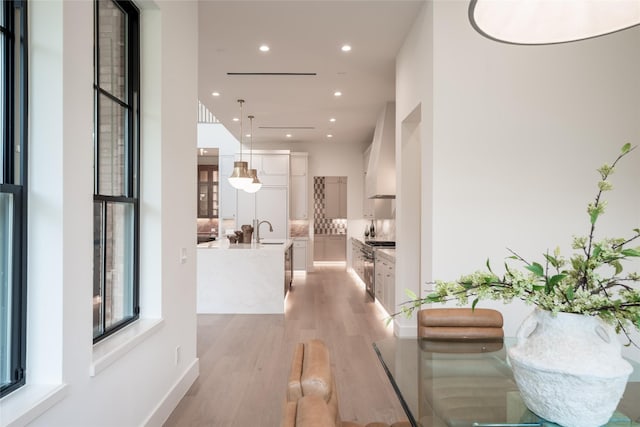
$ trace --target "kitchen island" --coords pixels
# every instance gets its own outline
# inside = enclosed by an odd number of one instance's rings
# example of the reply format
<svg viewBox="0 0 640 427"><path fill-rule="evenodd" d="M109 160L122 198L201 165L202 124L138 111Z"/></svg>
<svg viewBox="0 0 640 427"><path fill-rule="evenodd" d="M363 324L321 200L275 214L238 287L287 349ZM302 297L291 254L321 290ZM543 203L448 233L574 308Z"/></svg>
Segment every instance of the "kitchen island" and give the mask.
<svg viewBox="0 0 640 427"><path fill-rule="evenodd" d="M291 256L292 240L265 240L261 244L230 244L226 241L215 241L197 245L197 313L224 313L269 314L284 313L284 297L291 279Z"/></svg>

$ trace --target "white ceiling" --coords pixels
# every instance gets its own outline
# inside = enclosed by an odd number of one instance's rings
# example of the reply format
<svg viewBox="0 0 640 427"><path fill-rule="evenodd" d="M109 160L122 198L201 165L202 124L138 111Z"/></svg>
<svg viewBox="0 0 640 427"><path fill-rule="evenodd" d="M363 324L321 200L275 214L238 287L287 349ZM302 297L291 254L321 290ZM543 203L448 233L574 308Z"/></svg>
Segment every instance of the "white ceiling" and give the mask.
<svg viewBox="0 0 640 427"><path fill-rule="evenodd" d="M239 139L240 125L231 118L239 116L238 98L244 99L243 135L249 133L248 115L255 115L253 143L270 142L304 142L340 144L350 143L363 144L371 141L377 117L385 102L395 100L395 58L422 4L422 0L325 1L317 0L271 1L199 1L199 99ZM313 76L230 76L226 73L318 73ZM341 46L347 42L353 47L350 53L341 52ZM260 44L268 44L272 50L266 53L259 51ZM344 94L338 98L333 95L337 89ZM219 98L211 96L214 91L220 92ZM260 127L280 127L284 129L264 129ZM333 116L335 123L328 122ZM308 127L314 129L294 129Z"/></svg>

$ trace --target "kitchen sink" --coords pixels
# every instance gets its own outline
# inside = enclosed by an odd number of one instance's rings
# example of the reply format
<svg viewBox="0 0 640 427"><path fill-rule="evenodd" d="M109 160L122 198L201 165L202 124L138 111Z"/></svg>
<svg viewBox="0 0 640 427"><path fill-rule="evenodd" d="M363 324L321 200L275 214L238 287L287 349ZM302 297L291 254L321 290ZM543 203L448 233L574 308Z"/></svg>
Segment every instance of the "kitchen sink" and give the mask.
<svg viewBox="0 0 640 427"><path fill-rule="evenodd" d="M260 242L261 245L284 245L284 243L285 241L281 239L262 239Z"/></svg>

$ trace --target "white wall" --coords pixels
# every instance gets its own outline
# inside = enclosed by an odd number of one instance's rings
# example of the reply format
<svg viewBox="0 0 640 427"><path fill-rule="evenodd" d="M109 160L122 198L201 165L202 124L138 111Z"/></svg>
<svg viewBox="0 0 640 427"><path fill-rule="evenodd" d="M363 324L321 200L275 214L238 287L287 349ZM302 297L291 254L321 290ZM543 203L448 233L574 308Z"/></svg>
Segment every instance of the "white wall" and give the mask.
<svg viewBox="0 0 640 427"><path fill-rule="evenodd" d="M197 144L198 148L219 148L219 155L233 155L239 152L240 143L221 123L198 123L197 128Z"/></svg>
<svg viewBox="0 0 640 427"><path fill-rule="evenodd" d="M423 117L422 136L433 140L433 157L423 156L423 170L433 175L433 184L423 190L423 198L431 201L427 207L431 213L423 212L423 221L429 221L433 231L422 248L431 247L422 269L431 269L433 274L425 279L453 279L463 273L482 268L488 256L496 267L502 265L508 247L516 249L523 257L541 259L544 252L559 246L568 254L572 235L589 233L586 206L594 197L599 176L594 169L613 160L624 143L640 144L640 36L640 28L581 42L551 46L515 46L493 42L477 34L468 23L466 2L435 1L428 6L433 8L433 19L426 13L419 19L398 60L398 74L407 77L396 99L399 120L419 102L433 105L433 126L429 127ZM611 203L598 225L600 236L628 236L640 220L640 152L636 152L622 163L612 179L616 189L605 196ZM517 304L499 307L506 317L505 333L512 335L530 309ZM431 89L418 68L429 62L431 55L433 66ZM640 350L627 353L640 361Z"/></svg>
<svg viewBox="0 0 640 427"><path fill-rule="evenodd" d="M407 288L418 295L421 283L431 277L432 267L433 242L431 237L433 233L432 169L423 165L432 163L433 147L433 86L433 36L432 32L433 8L431 2L426 2L421 10L396 59L396 159L397 179L396 216L396 304L408 301ZM406 158L412 151L407 149L407 143L411 146L415 137L420 141L420 163L422 167L419 175L412 178L405 170L413 170L415 159ZM403 336L415 336L417 330L415 317L410 319L399 317L395 323L396 333ZM420 226L418 230L404 220L412 215L421 217Z"/></svg>
<svg viewBox="0 0 640 427"><path fill-rule="evenodd" d="M264 144L254 144L254 149L288 149L292 151L305 152L309 153L308 159L309 193L309 213L313 214L313 176L347 176L347 262L350 266L351 252L350 237L362 237L365 222L362 218L364 182L363 152L365 147L360 144L354 143L340 145L332 142L324 143L300 143L284 144L280 143ZM308 248L314 249L312 243Z"/></svg>
<svg viewBox="0 0 640 427"><path fill-rule="evenodd" d="M142 96L141 293L141 316L145 321L160 322L151 334L94 376L89 375L96 356L92 340L92 287L93 103L93 2L48 1L29 3L30 25L30 110L29 273L27 386L2 400L2 424L41 426L132 426L161 424L197 375L195 293L195 190L197 85L197 5L193 2L145 2L142 10L143 44ZM50 390L49 396L37 406L33 397L38 390ZM179 256L181 248L187 248L187 262L180 265ZM178 364L174 361L177 345L181 348Z"/></svg>

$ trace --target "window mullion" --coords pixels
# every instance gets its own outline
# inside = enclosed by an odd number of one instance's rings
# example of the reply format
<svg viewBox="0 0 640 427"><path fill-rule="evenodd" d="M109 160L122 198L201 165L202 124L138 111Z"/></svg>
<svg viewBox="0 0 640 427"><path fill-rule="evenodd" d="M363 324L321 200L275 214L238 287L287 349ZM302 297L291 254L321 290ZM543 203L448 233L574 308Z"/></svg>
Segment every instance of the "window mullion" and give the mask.
<svg viewBox="0 0 640 427"><path fill-rule="evenodd" d="M101 335L106 331L106 307L107 285L107 264L106 259L107 247L106 249L107 241L107 225L108 221L107 217L108 209L107 210L108 202L102 200L101 205L102 214L101 217L101 228L102 232L101 239L101 253L100 260L102 268L101 287L101 329Z"/></svg>

